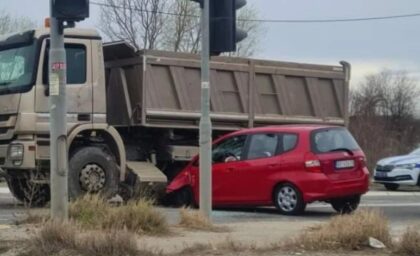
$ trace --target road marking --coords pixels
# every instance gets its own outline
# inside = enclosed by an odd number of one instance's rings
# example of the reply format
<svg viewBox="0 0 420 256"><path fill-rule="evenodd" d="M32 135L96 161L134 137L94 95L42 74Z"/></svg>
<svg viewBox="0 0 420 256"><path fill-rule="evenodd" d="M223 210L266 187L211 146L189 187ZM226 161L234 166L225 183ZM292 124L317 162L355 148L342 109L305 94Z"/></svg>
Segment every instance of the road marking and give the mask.
<svg viewBox="0 0 420 256"><path fill-rule="evenodd" d="M382 191L370 191L364 196L408 196L406 195L415 196L420 196L420 192L412 192L404 191L397 192L399 191L394 192Z"/></svg>
<svg viewBox="0 0 420 256"><path fill-rule="evenodd" d="M0 194L10 194L10 190L6 187L0 187Z"/></svg>
<svg viewBox="0 0 420 256"><path fill-rule="evenodd" d="M363 207L420 207L420 203L362 203L358 206ZM309 205L308 204L308 208L329 208L332 207L328 204L315 204L317 203Z"/></svg>

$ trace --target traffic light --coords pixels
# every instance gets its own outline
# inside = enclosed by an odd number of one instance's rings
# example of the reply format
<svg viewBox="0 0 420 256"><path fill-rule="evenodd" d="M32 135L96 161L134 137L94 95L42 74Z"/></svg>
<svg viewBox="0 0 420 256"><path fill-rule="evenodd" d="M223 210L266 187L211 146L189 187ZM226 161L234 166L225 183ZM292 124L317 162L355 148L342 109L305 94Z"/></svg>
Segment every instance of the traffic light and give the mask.
<svg viewBox="0 0 420 256"><path fill-rule="evenodd" d="M247 32L237 28L237 24L236 20L237 16L236 14L238 10L246 5L246 0L210 0L210 55L219 55L224 52L235 52L237 43L243 40L247 37ZM203 0L193 0L191 1L199 2L203 9Z"/></svg>
<svg viewBox="0 0 420 256"><path fill-rule="evenodd" d="M52 17L59 19L57 20L72 22L81 21L89 17L89 0L51 0Z"/></svg>

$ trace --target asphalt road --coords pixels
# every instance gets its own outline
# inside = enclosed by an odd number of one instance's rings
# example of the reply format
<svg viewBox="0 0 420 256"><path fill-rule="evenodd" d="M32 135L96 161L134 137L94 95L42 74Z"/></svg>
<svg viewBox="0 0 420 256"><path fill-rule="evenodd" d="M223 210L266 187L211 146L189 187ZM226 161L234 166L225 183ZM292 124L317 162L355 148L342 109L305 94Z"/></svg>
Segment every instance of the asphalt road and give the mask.
<svg viewBox="0 0 420 256"><path fill-rule="evenodd" d="M399 191L395 192L377 191L370 192L362 198L360 208L379 208L388 218L391 226L396 227L412 225L420 225L420 190L416 191ZM315 203L308 206L304 215L300 216L286 216L278 214L275 208L271 207L252 209L218 209L213 212L213 221L217 223L227 223L257 221L322 221L327 220L336 214L330 206L330 205L322 203ZM0 185L0 225L9 224L13 224L20 215L27 213L27 210L13 198L6 187ZM169 208L159 208L166 215L170 222L176 223L178 218L178 210Z"/></svg>

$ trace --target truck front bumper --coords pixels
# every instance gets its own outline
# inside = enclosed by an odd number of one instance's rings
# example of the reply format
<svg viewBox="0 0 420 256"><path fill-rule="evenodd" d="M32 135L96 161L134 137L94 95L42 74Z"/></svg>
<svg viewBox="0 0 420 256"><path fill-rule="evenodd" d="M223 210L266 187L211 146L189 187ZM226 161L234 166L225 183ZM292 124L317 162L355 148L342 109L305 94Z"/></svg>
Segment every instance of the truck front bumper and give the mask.
<svg viewBox="0 0 420 256"><path fill-rule="evenodd" d="M36 169L36 145L35 141L23 141L17 140L7 144L0 144L0 167L4 170L19 169L23 170L27 169L32 170ZM11 145L17 145L15 144L22 145L23 149L23 155L20 161L12 161L9 154Z"/></svg>

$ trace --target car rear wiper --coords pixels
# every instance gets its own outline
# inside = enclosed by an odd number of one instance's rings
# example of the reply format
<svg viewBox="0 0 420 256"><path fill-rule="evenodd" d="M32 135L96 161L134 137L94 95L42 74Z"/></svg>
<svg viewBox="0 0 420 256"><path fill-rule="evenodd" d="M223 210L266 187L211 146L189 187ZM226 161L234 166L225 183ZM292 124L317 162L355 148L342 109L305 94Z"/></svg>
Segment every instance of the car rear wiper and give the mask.
<svg viewBox="0 0 420 256"><path fill-rule="evenodd" d="M11 84L13 82L2 82L1 81L0 86L6 86Z"/></svg>
<svg viewBox="0 0 420 256"><path fill-rule="evenodd" d="M337 149L333 149L328 152L331 152L344 151L350 154L350 155L354 155L353 151L347 148L335 148Z"/></svg>

